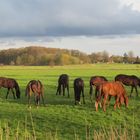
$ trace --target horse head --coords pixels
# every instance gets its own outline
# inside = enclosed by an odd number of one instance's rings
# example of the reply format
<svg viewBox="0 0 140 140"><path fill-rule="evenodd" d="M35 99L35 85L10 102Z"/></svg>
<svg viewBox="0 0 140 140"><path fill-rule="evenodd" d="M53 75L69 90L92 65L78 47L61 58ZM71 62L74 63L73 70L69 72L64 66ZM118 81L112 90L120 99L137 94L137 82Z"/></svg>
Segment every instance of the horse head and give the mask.
<svg viewBox="0 0 140 140"><path fill-rule="evenodd" d="M19 100L20 96L20 90L18 84L15 86L16 94L16 96Z"/></svg>

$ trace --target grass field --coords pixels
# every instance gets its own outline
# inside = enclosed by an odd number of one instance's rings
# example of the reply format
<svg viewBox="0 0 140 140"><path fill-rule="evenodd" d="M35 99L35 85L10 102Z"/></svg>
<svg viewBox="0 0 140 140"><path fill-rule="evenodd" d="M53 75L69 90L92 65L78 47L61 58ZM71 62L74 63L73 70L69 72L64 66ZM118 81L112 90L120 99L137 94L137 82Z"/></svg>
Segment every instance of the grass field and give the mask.
<svg viewBox="0 0 140 140"><path fill-rule="evenodd" d="M140 139L140 94L137 98L134 91L133 96L129 101L129 106L127 110L123 105L120 109L113 110L114 99L113 98L110 105L105 113L100 108L98 112L95 111L94 104L90 102L89 97L89 80L91 76L97 75L101 75L105 76L109 80L113 80L116 75L121 73L126 74L134 74L140 77L140 65L113 64L97 64L95 65L57 66L52 67L42 66L0 66L0 76L10 77L16 79L20 86L21 94L21 98L18 100L14 100L12 94L9 94L9 98L6 100L5 98L7 89L1 88L0 93L0 139L15 139L15 137L18 139L30 139L34 138L43 140L46 139L75 140L73 139L96 139L97 134L101 133L101 135L105 132L107 136L107 131L117 131L117 136L121 133L126 132L129 140L133 138L137 140ZM28 110L27 101L25 94L25 90L26 84L32 79L37 79L41 80L44 85L45 89L45 98L46 106L41 105L38 109L35 106L32 98L32 108ZM73 87L73 80L78 77L84 78L85 86L85 92L86 104L82 105L74 106ZM58 76L63 73L67 73L70 77L70 99L67 98L67 96L55 96L56 91ZM126 87L128 95L130 94L130 87Z"/></svg>

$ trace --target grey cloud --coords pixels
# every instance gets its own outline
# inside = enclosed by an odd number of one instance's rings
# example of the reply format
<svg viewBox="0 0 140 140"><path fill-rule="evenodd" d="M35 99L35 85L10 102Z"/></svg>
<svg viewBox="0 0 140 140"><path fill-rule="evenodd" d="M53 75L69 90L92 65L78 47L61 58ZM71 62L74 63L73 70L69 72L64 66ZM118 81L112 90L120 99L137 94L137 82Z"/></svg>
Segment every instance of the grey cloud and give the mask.
<svg viewBox="0 0 140 140"><path fill-rule="evenodd" d="M123 34L140 34L140 29L139 27L140 23L140 12L134 11L132 10L131 6L120 7L119 0L26 0L22 1L16 0L2 0L0 7L0 20L1 18L0 27L0 36L41 36L45 35L50 36L58 36L81 35L100 35Z"/></svg>

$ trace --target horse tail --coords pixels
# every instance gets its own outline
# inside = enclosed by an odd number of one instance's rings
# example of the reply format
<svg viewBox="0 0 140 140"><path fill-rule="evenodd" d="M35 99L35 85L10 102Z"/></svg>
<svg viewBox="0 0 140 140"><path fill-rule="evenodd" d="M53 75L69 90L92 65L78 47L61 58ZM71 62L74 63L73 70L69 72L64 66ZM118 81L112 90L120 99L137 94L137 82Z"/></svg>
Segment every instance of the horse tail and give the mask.
<svg viewBox="0 0 140 140"><path fill-rule="evenodd" d="M20 98L20 89L18 84L16 80L15 81L15 89L17 98Z"/></svg>
<svg viewBox="0 0 140 140"><path fill-rule="evenodd" d="M99 93L96 99L97 102L101 102L100 101L103 95L103 84L100 84L99 87Z"/></svg>
<svg viewBox="0 0 140 140"><path fill-rule="evenodd" d="M101 98L103 94L103 84L100 84L99 89L99 93L96 99L95 104L96 112L98 109L98 105L100 102Z"/></svg>
<svg viewBox="0 0 140 140"><path fill-rule="evenodd" d="M124 98L125 106L128 107L128 97L126 95Z"/></svg>

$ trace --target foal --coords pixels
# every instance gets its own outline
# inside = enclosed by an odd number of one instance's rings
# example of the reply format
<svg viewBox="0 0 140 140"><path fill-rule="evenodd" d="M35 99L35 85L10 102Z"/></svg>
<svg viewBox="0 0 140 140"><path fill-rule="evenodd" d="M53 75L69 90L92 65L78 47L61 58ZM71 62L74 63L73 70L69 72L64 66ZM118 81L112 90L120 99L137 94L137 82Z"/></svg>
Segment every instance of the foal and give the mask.
<svg viewBox="0 0 140 140"><path fill-rule="evenodd" d="M106 110L106 103L109 95L110 96L114 96L116 99L114 106L114 108L115 110L117 105L119 108L120 104L122 104L124 102L127 108L128 104L128 97L127 97L125 89L121 82L117 82L119 81L115 82L114 81L112 82L106 82L100 85L99 89L100 93L96 100L95 104L96 112L98 109L98 104L103 96L103 103L102 101L103 109L105 112Z"/></svg>
<svg viewBox="0 0 140 140"><path fill-rule="evenodd" d="M40 100L40 96L41 96L43 103L45 106L44 99L44 91L43 86L41 82L42 81L36 80L32 80L27 84L26 89L26 96L28 96L28 105L30 108L30 102L32 94L34 94L34 98L36 106L38 107Z"/></svg>
<svg viewBox="0 0 140 140"><path fill-rule="evenodd" d="M13 94L14 100L17 96L17 98L20 98L20 89L18 84L16 80L12 78L0 77L0 88L3 87L8 89L6 97L7 100L10 90L11 90ZM15 98L14 88L16 92L16 96Z"/></svg>
<svg viewBox="0 0 140 140"><path fill-rule="evenodd" d="M81 94L82 92L83 102L85 105L84 94L84 81L80 78L76 78L74 81L74 88L75 102L75 106L78 100L79 105L80 104L80 100Z"/></svg>
<svg viewBox="0 0 140 140"><path fill-rule="evenodd" d="M65 96L65 88L67 88L68 96L69 97L70 97L69 92L69 76L67 74L64 74L60 75L60 76L58 80L58 85L56 95L59 93L60 96L61 94L61 87L63 90L63 96Z"/></svg>
<svg viewBox="0 0 140 140"><path fill-rule="evenodd" d="M127 86L131 86L131 90L130 97L131 97L134 87L135 89L135 90L138 97L138 93L137 86L139 86L140 88L140 80L137 76L133 75L130 75L120 74L115 77L115 81L119 81L123 83L123 84Z"/></svg>
<svg viewBox="0 0 140 140"><path fill-rule="evenodd" d="M93 86L95 86L95 98L97 98L99 92L99 88L100 84L105 83L103 82L109 81L103 76L94 76L90 78L90 93L89 91L90 95L91 102L92 100L93 96L92 98L93 90Z"/></svg>

